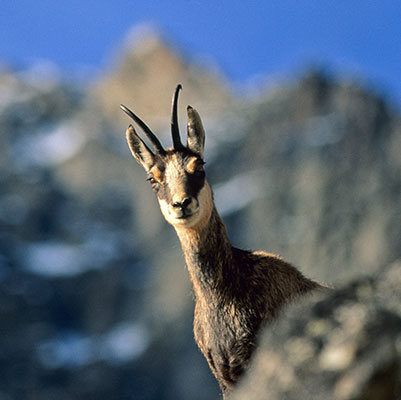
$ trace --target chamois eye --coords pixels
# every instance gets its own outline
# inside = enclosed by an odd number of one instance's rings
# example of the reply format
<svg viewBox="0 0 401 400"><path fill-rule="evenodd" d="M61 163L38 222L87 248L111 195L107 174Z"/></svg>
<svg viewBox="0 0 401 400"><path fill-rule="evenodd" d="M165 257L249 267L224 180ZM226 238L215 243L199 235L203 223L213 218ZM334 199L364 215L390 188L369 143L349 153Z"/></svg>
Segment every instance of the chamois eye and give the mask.
<svg viewBox="0 0 401 400"><path fill-rule="evenodd" d="M203 166L205 163L202 161L201 161L197 163L195 170L195 172L202 172L204 171Z"/></svg>
<svg viewBox="0 0 401 400"><path fill-rule="evenodd" d="M156 187L154 186L158 185L159 182L153 177L150 177L146 180L150 182L153 187Z"/></svg>

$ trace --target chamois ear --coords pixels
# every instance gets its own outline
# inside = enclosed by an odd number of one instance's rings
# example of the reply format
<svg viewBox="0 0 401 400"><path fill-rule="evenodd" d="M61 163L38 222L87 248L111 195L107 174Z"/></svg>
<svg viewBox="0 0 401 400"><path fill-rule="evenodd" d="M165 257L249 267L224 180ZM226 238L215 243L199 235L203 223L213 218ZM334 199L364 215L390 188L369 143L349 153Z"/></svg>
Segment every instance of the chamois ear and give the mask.
<svg viewBox="0 0 401 400"><path fill-rule="evenodd" d="M187 141L187 147L192 151L197 154L203 159L204 146L205 140L205 134L201 119L197 111L190 106L188 106L187 109L188 119L187 130L188 134Z"/></svg>
<svg viewBox="0 0 401 400"><path fill-rule="evenodd" d="M134 127L130 124L126 131L126 136L128 144L132 154L138 163L147 171L153 166L155 157L151 151L146 145L140 138L135 131Z"/></svg>

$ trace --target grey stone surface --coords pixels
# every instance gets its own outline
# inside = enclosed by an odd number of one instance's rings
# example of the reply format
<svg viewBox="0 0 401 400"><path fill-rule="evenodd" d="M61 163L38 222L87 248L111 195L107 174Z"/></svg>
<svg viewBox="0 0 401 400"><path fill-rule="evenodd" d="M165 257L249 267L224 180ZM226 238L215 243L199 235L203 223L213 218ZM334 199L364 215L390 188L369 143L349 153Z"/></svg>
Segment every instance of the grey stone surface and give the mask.
<svg viewBox="0 0 401 400"><path fill-rule="evenodd" d="M261 342L249 371L232 397L233 400L392 400L401 399L401 260L384 269L374 277L361 278L328 294L308 300L297 306L289 309L276 325L266 328L261 337Z"/></svg>

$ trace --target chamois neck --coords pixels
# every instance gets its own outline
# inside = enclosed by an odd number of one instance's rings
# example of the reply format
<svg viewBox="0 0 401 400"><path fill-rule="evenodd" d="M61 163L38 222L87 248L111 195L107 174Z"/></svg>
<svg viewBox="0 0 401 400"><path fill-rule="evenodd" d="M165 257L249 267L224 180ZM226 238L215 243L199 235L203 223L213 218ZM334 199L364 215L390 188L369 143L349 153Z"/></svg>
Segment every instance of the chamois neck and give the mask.
<svg viewBox="0 0 401 400"><path fill-rule="evenodd" d="M209 250L218 248L222 250L222 248L232 249L227 235L226 229L224 224L214 205L209 217L203 222L193 227L175 227L176 231L181 243L184 253L191 251L201 252L204 250Z"/></svg>
<svg viewBox="0 0 401 400"><path fill-rule="evenodd" d="M231 266L232 262L232 248L226 232L225 226L213 203L213 207L209 219L202 225L189 228L176 227L176 231L181 243L182 248L194 288L195 294L200 289L212 286L216 288L222 284L225 270Z"/></svg>

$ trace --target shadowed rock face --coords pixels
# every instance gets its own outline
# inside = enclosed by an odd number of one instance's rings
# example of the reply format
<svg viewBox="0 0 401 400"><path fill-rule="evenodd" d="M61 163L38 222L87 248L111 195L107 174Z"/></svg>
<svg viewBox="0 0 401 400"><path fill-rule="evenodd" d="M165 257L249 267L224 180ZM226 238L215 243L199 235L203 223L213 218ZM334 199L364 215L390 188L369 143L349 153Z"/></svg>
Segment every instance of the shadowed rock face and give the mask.
<svg viewBox="0 0 401 400"><path fill-rule="evenodd" d="M233 400L245 399L254 400L298 400L302 399L327 400L395 400L401 397L401 260L384 270L374 278L362 278L340 289L333 291L326 296L312 299L288 311L287 315L277 323L273 329L267 329L262 335L260 345L249 371L237 390L232 396Z"/></svg>

